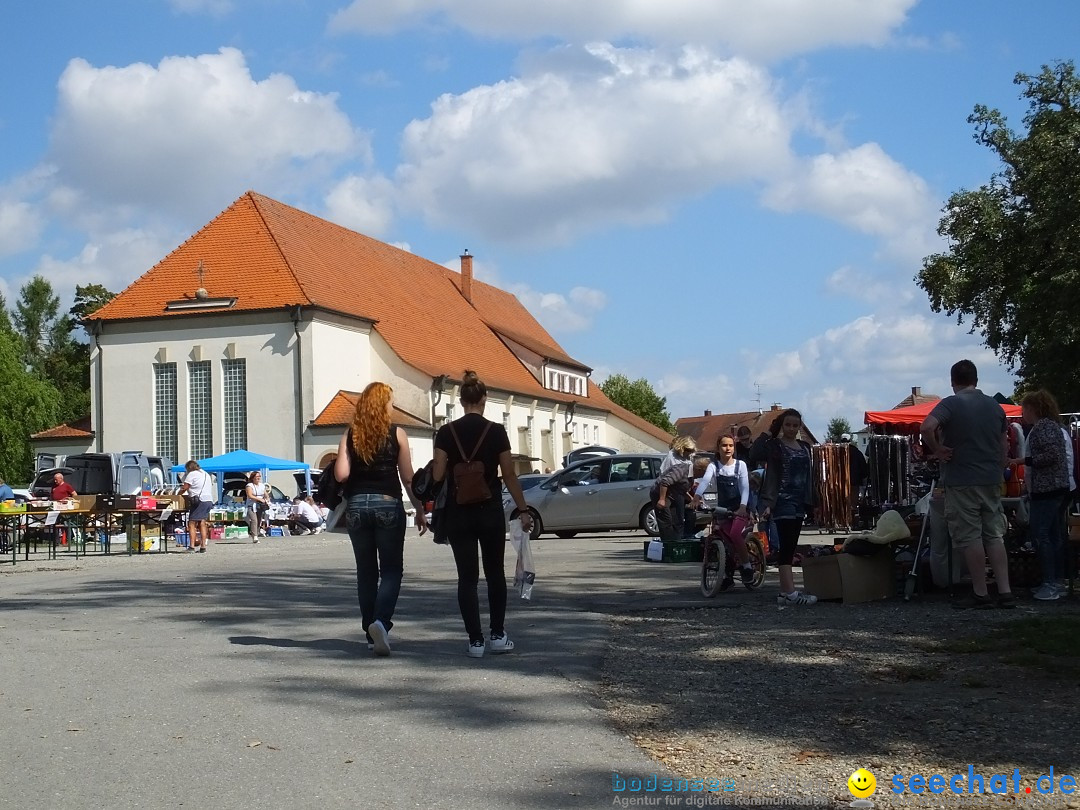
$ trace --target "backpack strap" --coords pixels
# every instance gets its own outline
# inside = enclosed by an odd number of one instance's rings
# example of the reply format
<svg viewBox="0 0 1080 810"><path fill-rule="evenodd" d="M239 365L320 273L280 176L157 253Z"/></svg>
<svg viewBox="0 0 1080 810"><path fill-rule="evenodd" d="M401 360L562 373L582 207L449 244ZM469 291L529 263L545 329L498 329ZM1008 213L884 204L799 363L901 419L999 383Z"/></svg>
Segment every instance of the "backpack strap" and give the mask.
<svg viewBox="0 0 1080 810"><path fill-rule="evenodd" d="M480 436L478 441L471 454L466 455L454 426L454 422L449 422L450 431L452 435L463 460L467 463L471 462L479 450L483 443L485 438L493 423L486 419L486 425Z"/></svg>

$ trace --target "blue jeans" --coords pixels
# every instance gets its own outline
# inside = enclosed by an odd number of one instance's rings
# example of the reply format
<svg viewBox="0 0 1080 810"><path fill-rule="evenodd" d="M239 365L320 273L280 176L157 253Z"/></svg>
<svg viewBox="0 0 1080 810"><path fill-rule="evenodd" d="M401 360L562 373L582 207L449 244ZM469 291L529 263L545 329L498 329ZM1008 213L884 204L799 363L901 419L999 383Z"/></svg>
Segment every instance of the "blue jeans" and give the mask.
<svg viewBox="0 0 1080 810"><path fill-rule="evenodd" d="M1061 498L1037 499L1031 498L1029 505L1029 539L1037 548L1043 584L1052 584L1064 577L1064 546L1059 530L1058 522Z"/></svg>
<svg viewBox="0 0 1080 810"><path fill-rule="evenodd" d="M406 515L401 499L392 496L373 494L359 494L348 497L346 513L347 525L357 567L357 594L362 616L362 626L366 634L370 624L378 619L389 632L400 590L403 571L403 550L406 525Z"/></svg>

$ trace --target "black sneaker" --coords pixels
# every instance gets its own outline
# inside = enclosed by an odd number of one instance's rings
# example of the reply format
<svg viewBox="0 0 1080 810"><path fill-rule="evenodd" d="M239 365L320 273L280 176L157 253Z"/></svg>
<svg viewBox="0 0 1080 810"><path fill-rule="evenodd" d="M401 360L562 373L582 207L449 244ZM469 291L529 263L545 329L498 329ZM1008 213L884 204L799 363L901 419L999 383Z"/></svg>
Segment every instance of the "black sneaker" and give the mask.
<svg viewBox="0 0 1080 810"><path fill-rule="evenodd" d="M997 596L997 607L1003 609L1013 609L1017 607L1017 601L1011 592Z"/></svg>
<svg viewBox="0 0 1080 810"><path fill-rule="evenodd" d="M740 567L740 574L743 584L748 586L752 584L755 576L755 573L752 567Z"/></svg>
<svg viewBox="0 0 1080 810"><path fill-rule="evenodd" d="M987 595L980 596L976 594L973 594L960 600L953 602L952 607L959 610L974 609L990 609L995 606L994 601Z"/></svg>
<svg viewBox="0 0 1080 810"><path fill-rule="evenodd" d="M721 591L726 591L734 586L734 580L732 577L728 576L721 581L720 588Z"/></svg>

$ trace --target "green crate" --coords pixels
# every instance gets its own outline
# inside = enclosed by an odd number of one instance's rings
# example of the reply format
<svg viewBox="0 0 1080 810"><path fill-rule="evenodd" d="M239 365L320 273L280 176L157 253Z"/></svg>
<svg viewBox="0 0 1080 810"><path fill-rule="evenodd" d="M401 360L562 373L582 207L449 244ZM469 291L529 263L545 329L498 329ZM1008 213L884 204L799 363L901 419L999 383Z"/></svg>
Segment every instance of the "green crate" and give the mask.
<svg viewBox="0 0 1080 810"><path fill-rule="evenodd" d="M683 541L665 542L664 545L662 562L671 562L675 563L688 562L702 562L702 545L700 540L687 540ZM643 541L643 559L648 561L647 553L650 541Z"/></svg>

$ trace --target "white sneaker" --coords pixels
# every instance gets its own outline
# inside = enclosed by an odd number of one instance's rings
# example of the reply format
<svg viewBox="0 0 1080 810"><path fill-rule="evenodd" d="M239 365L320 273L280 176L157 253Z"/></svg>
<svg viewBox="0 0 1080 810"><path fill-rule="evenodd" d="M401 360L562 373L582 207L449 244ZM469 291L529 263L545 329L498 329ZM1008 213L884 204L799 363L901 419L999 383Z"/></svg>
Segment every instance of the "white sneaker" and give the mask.
<svg viewBox="0 0 1080 810"><path fill-rule="evenodd" d="M1037 600L1044 601L1051 601L1058 600L1060 597L1057 587L1051 584L1043 584L1033 593L1033 597Z"/></svg>
<svg viewBox="0 0 1080 810"><path fill-rule="evenodd" d="M485 643L482 639L481 641L471 641L468 648L468 656L476 658L483 658L485 651Z"/></svg>
<svg viewBox="0 0 1080 810"><path fill-rule="evenodd" d="M510 640L507 635L504 633L498 636L493 634L490 638L488 644L490 651L494 654L506 653L514 650L514 642Z"/></svg>
<svg viewBox="0 0 1080 810"><path fill-rule="evenodd" d="M794 591L788 594L778 594L777 599L777 603L780 607L801 605L814 605L817 601L817 596L806 594L798 591Z"/></svg>
<svg viewBox="0 0 1080 810"><path fill-rule="evenodd" d="M368 632L372 639L373 643L373 649L376 656L386 657L390 655L391 651L388 639L388 632L381 621L377 620L369 624Z"/></svg>

